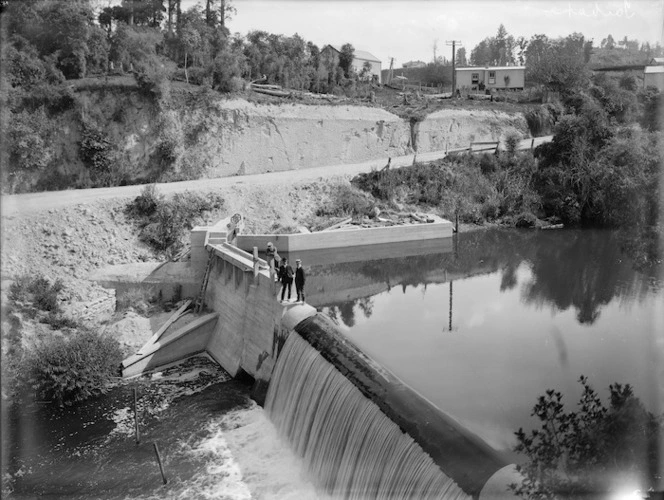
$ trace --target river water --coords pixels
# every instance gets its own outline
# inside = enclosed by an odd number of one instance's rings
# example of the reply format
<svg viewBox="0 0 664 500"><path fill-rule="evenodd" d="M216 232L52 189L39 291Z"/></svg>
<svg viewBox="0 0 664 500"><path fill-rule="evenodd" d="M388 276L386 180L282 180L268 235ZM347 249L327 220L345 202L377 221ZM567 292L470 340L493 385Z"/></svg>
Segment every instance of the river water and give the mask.
<svg viewBox="0 0 664 500"><path fill-rule="evenodd" d="M323 286L310 291L313 301L332 317L351 340L436 405L499 450L510 450L515 443L514 430L535 425L530 413L539 396L549 389L562 391L569 410L574 409L582 390L578 380L584 374L607 405L608 386L615 382L631 384L648 409L657 414L664 411L664 324L664 287L655 270L636 271L630 258L620 250L624 241L617 232L589 230L531 231L493 230L462 234L450 245L442 244L439 251L413 256L413 249L406 249L401 257L314 267ZM331 271L338 278L345 275L349 284L344 298L331 288L328 277Z"/></svg>
<svg viewBox="0 0 664 500"><path fill-rule="evenodd" d="M308 275L306 301L333 316L346 335L400 378L500 451L513 447L515 429L534 425L529 411L547 387L563 391L567 404L574 404L580 394L579 375L585 375L604 399L610 382L630 383L651 412L662 412L664 290L655 271L637 271L622 250L620 235L607 231L521 231L489 230L463 234L453 239L339 251L303 253L288 258L302 257ZM303 464L280 438L260 407L249 398L250 387L229 377L207 359L198 359L147 378L114 388L105 396L67 410L33 402L3 407L3 497L24 498L159 498L280 499L321 498L304 472ZM138 388L141 444L134 443L133 388ZM168 484L163 486L153 447L155 441L160 448Z"/></svg>

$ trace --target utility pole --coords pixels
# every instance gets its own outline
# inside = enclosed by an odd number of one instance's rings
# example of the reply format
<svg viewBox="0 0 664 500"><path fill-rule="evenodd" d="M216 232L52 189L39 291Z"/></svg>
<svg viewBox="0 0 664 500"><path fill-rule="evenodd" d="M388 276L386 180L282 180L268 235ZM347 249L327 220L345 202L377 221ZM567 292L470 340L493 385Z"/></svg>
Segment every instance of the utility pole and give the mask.
<svg viewBox="0 0 664 500"><path fill-rule="evenodd" d="M452 68L453 72L452 77L452 95L454 96L456 89L456 79L455 64L455 60L456 44L462 45L461 41L455 40L447 41L445 45L452 46Z"/></svg>
<svg viewBox="0 0 664 500"><path fill-rule="evenodd" d="M390 56L387 57L390 59L390 65L389 70L387 76L387 80L386 84L391 85L393 77L393 66L395 58Z"/></svg>

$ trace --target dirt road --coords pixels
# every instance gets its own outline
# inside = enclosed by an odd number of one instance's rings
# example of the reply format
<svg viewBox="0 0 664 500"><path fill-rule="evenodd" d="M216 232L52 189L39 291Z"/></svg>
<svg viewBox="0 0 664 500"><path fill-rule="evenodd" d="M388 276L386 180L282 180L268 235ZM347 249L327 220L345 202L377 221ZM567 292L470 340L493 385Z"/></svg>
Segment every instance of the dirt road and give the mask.
<svg viewBox="0 0 664 500"><path fill-rule="evenodd" d="M322 177L351 176L381 168L388 162L386 158L359 163L319 167L262 174L184 181L158 184L159 191L164 194L201 190L207 191L239 185L285 185L314 180ZM33 193L7 196L2 196L1 217L9 217L19 214L31 213L109 199L134 197L140 194L145 185L128 186ZM391 164L392 168L413 165L413 154L392 158ZM431 161L442 158L446 155L444 151L417 154L417 162ZM547 136L534 139L534 146L550 141L553 136ZM530 149L532 139L524 139L518 149Z"/></svg>

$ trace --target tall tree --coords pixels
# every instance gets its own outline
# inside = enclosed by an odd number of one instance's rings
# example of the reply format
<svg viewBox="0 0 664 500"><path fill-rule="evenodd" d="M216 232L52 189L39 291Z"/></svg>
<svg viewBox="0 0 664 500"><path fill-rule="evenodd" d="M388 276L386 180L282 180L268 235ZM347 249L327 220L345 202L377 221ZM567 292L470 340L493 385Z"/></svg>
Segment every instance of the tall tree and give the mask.
<svg viewBox="0 0 664 500"><path fill-rule="evenodd" d="M339 59L339 66L343 71L343 73L346 78L350 78L351 74L351 70L352 64L354 57L354 52L355 50L351 43L345 43L341 48Z"/></svg>
<svg viewBox="0 0 664 500"><path fill-rule="evenodd" d="M521 36L516 39L516 62L521 66L525 65L526 59L526 52L528 45L528 41L525 37Z"/></svg>
<svg viewBox="0 0 664 500"><path fill-rule="evenodd" d="M459 47L461 48L457 49L456 58L455 64L458 66L467 66L468 64L466 55L466 51L465 47Z"/></svg>
<svg viewBox="0 0 664 500"><path fill-rule="evenodd" d="M186 25L181 30L180 39L184 52L184 66L186 83L189 83L188 64L189 63L188 58L191 53L199 50L202 41L200 33L191 25Z"/></svg>
<svg viewBox="0 0 664 500"><path fill-rule="evenodd" d="M232 15L237 13L236 9L233 5L231 0L220 0L219 13L220 20L219 21L221 28L225 28L226 20L230 19Z"/></svg>
<svg viewBox="0 0 664 500"><path fill-rule="evenodd" d="M601 45L602 48L611 49L615 48L615 41L611 34L609 34L607 38L602 40Z"/></svg>
<svg viewBox="0 0 664 500"><path fill-rule="evenodd" d="M492 64L491 49L487 38L481 41L471 52L470 61L472 66L482 66Z"/></svg>
<svg viewBox="0 0 664 500"><path fill-rule="evenodd" d="M534 57L527 60L529 76L536 82L555 92L569 93L587 85L589 76L584 58L584 38L582 34L575 33L565 38L544 44L544 50L540 53L535 52L536 48L543 48L539 43L545 41L539 38L536 44L531 42L528 49L532 48Z"/></svg>

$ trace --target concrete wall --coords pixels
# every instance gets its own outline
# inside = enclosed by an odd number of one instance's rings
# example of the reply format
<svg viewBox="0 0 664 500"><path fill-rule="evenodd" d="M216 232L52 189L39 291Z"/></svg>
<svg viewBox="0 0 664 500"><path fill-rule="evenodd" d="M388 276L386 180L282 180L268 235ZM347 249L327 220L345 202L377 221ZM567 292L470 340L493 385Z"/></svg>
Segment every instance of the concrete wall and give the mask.
<svg viewBox="0 0 664 500"><path fill-rule="evenodd" d="M441 219L441 222L417 224L399 226L368 228L358 228L310 233L282 234L278 235L237 235L237 246L249 252L254 246L263 252L269 241L273 242L279 252L293 252L367 245L393 243L407 241L447 238L452 236L452 222Z"/></svg>
<svg viewBox="0 0 664 500"><path fill-rule="evenodd" d="M123 372L123 377L133 377L159 368L176 361L204 352L212 334L218 318L217 314L212 313L203 316L188 324L181 329L170 334L165 338L156 342L147 344L141 348L140 353L125 359L122 364Z"/></svg>
<svg viewBox="0 0 664 500"><path fill-rule="evenodd" d="M208 353L227 371L233 376L237 375L241 368L256 379L264 363L270 370L274 363L275 349L280 329L280 319L284 308L277 299L278 286L269 276L267 271L260 271L256 277L252 271L244 271L216 254L206 294L206 305L219 314L219 320L207 348Z"/></svg>
<svg viewBox="0 0 664 500"><path fill-rule="evenodd" d="M153 262L124 264L110 266L97 270L89 275L88 279L98 282L102 287L115 289L116 300L121 300L127 293L138 291L153 299L160 299L165 301L196 296L198 292L205 267L205 264L198 267L192 266L193 262L171 262L157 263ZM207 254L205 253L205 263L207 262Z"/></svg>

